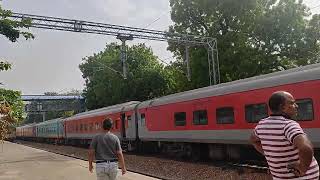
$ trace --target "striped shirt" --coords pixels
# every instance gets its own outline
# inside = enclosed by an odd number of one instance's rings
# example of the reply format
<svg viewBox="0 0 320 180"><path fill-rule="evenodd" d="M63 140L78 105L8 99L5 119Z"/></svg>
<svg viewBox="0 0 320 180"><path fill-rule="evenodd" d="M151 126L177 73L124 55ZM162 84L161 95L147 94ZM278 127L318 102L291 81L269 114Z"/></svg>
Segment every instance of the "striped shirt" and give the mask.
<svg viewBox="0 0 320 180"><path fill-rule="evenodd" d="M294 138L301 134L305 134L302 129L298 123L292 120L286 118L282 116L270 116L270 117L260 120L258 124L254 130L255 135L260 139L262 146L269 168L274 180L282 180L286 179L295 180L308 180L319 179L319 167L317 162L314 156L309 168L306 173L304 177L297 177L292 173L288 171L287 165L295 162L299 162L298 150L293 144Z"/></svg>

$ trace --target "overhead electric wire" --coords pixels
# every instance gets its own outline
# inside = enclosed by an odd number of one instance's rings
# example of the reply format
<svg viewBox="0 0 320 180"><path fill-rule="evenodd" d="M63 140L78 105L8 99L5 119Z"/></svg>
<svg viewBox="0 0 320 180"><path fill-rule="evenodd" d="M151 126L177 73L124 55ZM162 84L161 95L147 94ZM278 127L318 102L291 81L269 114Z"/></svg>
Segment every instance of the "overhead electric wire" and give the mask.
<svg viewBox="0 0 320 180"><path fill-rule="evenodd" d="M105 68L106 68L114 72L115 73L120 75L123 76L122 73L104 64L98 61L96 61L96 62ZM98 71L102 70L104 69L100 69Z"/></svg>
<svg viewBox="0 0 320 180"><path fill-rule="evenodd" d="M158 21L165 15L170 12L166 11L163 13L157 18L150 23L143 27L143 29L147 28L153 24ZM169 63L168 63L164 60L173 59L173 57L168 57L164 59L158 58L161 62L169 66L171 64ZM146 41L142 43L144 44L150 41L151 40L146 40Z"/></svg>
<svg viewBox="0 0 320 180"><path fill-rule="evenodd" d="M167 63L166 60L171 59L173 59L173 57L168 57L164 59L158 58L160 61L167 65L170 65L170 63Z"/></svg>
<svg viewBox="0 0 320 180"><path fill-rule="evenodd" d="M169 12L167 11L163 13L160 15L160 16L150 23L148 24L144 27L142 28L144 29L148 27L153 24L159 20L165 15Z"/></svg>
<svg viewBox="0 0 320 180"><path fill-rule="evenodd" d="M160 15L160 16L150 23L143 28L144 29L148 27L153 24L159 20L165 15L170 12L166 11L165 12ZM150 40L151 39L147 40L144 42L142 43L144 44L150 41Z"/></svg>

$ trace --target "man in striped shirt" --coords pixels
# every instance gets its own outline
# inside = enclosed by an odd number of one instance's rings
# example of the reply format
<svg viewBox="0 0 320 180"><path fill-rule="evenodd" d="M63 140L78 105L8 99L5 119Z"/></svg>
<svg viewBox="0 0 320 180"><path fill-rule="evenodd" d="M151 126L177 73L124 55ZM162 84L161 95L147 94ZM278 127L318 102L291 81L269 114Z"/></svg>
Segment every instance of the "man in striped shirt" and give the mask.
<svg viewBox="0 0 320 180"><path fill-rule="evenodd" d="M283 91L279 91L274 93L273 93L269 100L269 107L272 112L272 114L267 118L260 120L253 132L250 139L256 150L265 156L271 173L274 180L281 180L285 179L296 180L319 180L319 167L317 162L313 155L313 147L310 141L298 123L292 120L297 114L297 105L294 98L290 93Z"/></svg>

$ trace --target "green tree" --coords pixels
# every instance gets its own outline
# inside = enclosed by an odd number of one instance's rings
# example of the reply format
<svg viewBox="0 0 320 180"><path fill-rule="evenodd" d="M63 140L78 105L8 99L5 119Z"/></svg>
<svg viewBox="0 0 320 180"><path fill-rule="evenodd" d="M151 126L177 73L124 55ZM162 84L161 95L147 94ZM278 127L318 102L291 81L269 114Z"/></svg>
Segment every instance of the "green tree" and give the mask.
<svg viewBox="0 0 320 180"><path fill-rule="evenodd" d="M6 136L10 129L21 122L24 117L24 108L23 103L21 97L21 93L18 91L8 90L0 88L0 139L3 140ZM22 28L29 28L31 23L31 19L24 19L20 21L11 20L9 17L12 15L12 12L8 10L3 10L0 5L0 34L6 37L12 42L16 42L18 38L22 35L25 39L34 38L32 34L28 32L19 30ZM0 59L0 71L7 70L11 68L11 64L5 61Z"/></svg>
<svg viewBox="0 0 320 180"><path fill-rule="evenodd" d="M64 93L52 92L45 92L44 95L49 96L81 96L82 92L81 90L73 89L71 89L71 90Z"/></svg>
<svg viewBox="0 0 320 180"><path fill-rule="evenodd" d="M74 115L75 111L65 111L64 113L63 111L62 117L65 118L70 117Z"/></svg>
<svg viewBox="0 0 320 180"><path fill-rule="evenodd" d="M80 90L75 89L71 89L71 90L65 93L60 94L62 95L71 96L81 96L82 95L82 91Z"/></svg>
<svg viewBox="0 0 320 180"><path fill-rule="evenodd" d="M0 71L4 71L5 69L5 71L11 69L11 64L7 62L3 61L1 61L0 64Z"/></svg>
<svg viewBox="0 0 320 180"><path fill-rule="evenodd" d="M107 44L105 50L94 55L83 59L83 63L79 66L84 78L86 82L86 87L84 91L84 95L86 99L86 104L88 109L92 109L129 101L134 100L144 100L149 99L167 94L170 90L170 82L167 77L167 74L163 66L157 61L157 57L153 55L151 49L141 44L127 47L127 54L128 76L126 80L121 76L122 69L120 61L120 50L118 45L114 43Z"/></svg>
<svg viewBox="0 0 320 180"><path fill-rule="evenodd" d="M44 95L47 96L58 96L60 94L57 92L45 92Z"/></svg>
<svg viewBox="0 0 320 180"><path fill-rule="evenodd" d="M188 82L187 76L185 63L184 65L183 60L177 59L176 61L171 63L170 65L165 67L165 73L169 88L167 94L171 94L179 92L188 90L194 87L192 85L190 82Z"/></svg>
<svg viewBox="0 0 320 180"><path fill-rule="evenodd" d="M6 136L10 129L10 128L14 127L22 121L25 115L24 112L24 106L23 102L21 98L21 93L18 91L8 90L0 88L0 140L4 140Z"/></svg>
<svg viewBox="0 0 320 180"><path fill-rule="evenodd" d="M303 65L319 62L318 53L319 55L319 15L314 15L311 20L308 20L310 15L308 8L301 1L291 0L244 0L240 1L236 0L170 0L170 6L172 7L171 16L174 23L170 28L168 32L188 34L194 34L213 37L217 38L218 44L219 57L221 78L222 82L226 82L281 70ZM190 52L192 79L190 89L201 87L209 85L208 76L207 51L203 48L195 47ZM169 49L178 57L183 57L184 51L184 47L169 42Z"/></svg>
<svg viewBox="0 0 320 180"><path fill-rule="evenodd" d="M29 28L31 24L31 20L28 18L26 18L20 21L11 20L9 17L12 15L12 12L8 10L3 10L0 5L0 34L4 36L10 40L12 42L16 42L17 40L20 36L21 35L26 39L34 38L33 34L30 33L25 31L19 30L22 28ZM5 61L0 59L0 71L7 70L11 68L11 64Z"/></svg>

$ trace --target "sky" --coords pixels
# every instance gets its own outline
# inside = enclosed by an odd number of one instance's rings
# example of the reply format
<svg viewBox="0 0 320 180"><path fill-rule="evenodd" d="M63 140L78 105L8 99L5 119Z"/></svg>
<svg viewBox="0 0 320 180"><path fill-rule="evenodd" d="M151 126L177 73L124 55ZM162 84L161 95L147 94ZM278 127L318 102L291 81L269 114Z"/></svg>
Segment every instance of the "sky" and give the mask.
<svg viewBox="0 0 320 180"><path fill-rule="evenodd" d="M84 87L84 80L78 66L82 62L82 58L89 56L104 50L106 43L119 42L115 37L111 36L88 34L31 28L30 30L35 36L35 40L27 40L20 38L17 43L12 43L6 38L0 37L0 59L4 59L13 64L11 71L0 72L0 80L4 85L0 87L11 89L20 90L24 94L41 94L52 91L61 93L70 91L72 89L82 90ZM14 12L24 13L38 15L58 17L121 25L136 27L146 27L150 29L163 30L167 30L169 25L172 24L170 17L170 9L168 0L83 0L59 0L55 1L49 0L2 0L0 2L3 9L8 9ZM172 54L166 50L167 46L167 42L148 41L146 44L151 47L156 55L161 59L171 60ZM129 45L145 42L145 40L133 40Z"/></svg>
<svg viewBox="0 0 320 180"><path fill-rule="evenodd" d="M106 43L119 42L115 37L109 36L68 32L39 29L31 28L30 30L35 36L35 40L27 40L20 38L17 43L12 43L7 38L0 37L0 59L5 60L13 64L11 71L4 71L0 72L0 82L4 84L0 88L7 88L21 91L24 95L42 94L45 92L53 92L64 93L73 89L82 90L84 87L84 80L78 67L84 57L90 56L104 50ZM90 21L136 27L160 30L167 30L171 24L169 0L65 0L0 0L1 8L10 10L14 12L38 15L49 16ZM151 47L153 51L159 58L168 62L173 60L172 53L166 50L167 46L167 42L147 41L146 45ZM311 9L312 13L320 13L320 0L303 0L310 7L316 7ZM144 40L134 40L127 43L130 45L145 42Z"/></svg>

